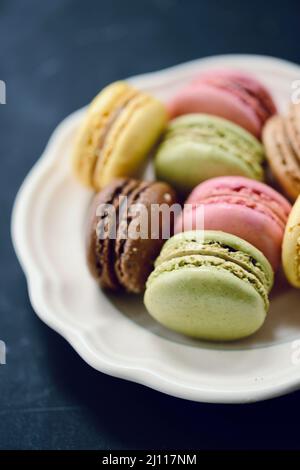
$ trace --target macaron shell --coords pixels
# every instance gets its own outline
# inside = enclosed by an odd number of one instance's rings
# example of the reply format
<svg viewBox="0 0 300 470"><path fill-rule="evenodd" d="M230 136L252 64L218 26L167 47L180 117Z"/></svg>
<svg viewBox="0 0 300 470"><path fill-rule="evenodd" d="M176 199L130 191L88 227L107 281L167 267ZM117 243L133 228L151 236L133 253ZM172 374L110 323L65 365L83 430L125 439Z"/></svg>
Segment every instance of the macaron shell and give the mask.
<svg viewBox="0 0 300 470"><path fill-rule="evenodd" d="M263 172L262 163L264 159L263 149L260 143L250 134L245 130L229 121L221 118L204 114L189 114L175 119L169 124L163 141L159 147L155 157L155 169L158 178L168 182L181 192L186 193L199 183L213 177L227 175L241 175L260 180L263 179Z"/></svg>
<svg viewBox="0 0 300 470"><path fill-rule="evenodd" d="M230 90L234 95L235 93L248 103L252 107L256 110L257 114L260 115L260 120L265 120L269 117L277 112L276 106L271 95L268 90L263 84L263 83L247 73L238 70L220 69L201 74L201 80L207 82L214 82L216 79L216 84L222 87L223 83L233 84Z"/></svg>
<svg viewBox="0 0 300 470"><path fill-rule="evenodd" d="M194 188L187 200L186 203L190 204L197 203L202 200L213 195L232 194L248 197L257 201L262 202L272 210L280 214L282 219L286 219L291 211L291 204L280 193L264 183L256 181L252 179L241 177L236 177L227 176L225 177L215 178L208 180Z"/></svg>
<svg viewBox="0 0 300 470"><path fill-rule="evenodd" d="M300 288L300 197L298 197L293 207L289 217L285 232L282 248L282 261L285 274L287 278L291 285L295 287Z"/></svg>
<svg viewBox="0 0 300 470"><path fill-rule="evenodd" d="M200 83L187 89L168 103L168 109L169 115L173 118L184 114L195 113L205 113L222 117L231 121L244 128L258 138L260 134L260 123L252 109L230 93L215 88L205 83Z"/></svg>
<svg viewBox="0 0 300 470"><path fill-rule="evenodd" d="M233 175L243 175L252 178L262 178L262 174L257 174L255 170L248 165L241 159L217 147L208 144L195 142L187 141L173 145L163 149L157 154L155 161L155 171L158 179L166 181L183 193L187 193L198 184L206 180L211 178L228 174Z"/></svg>
<svg viewBox="0 0 300 470"><path fill-rule="evenodd" d="M104 88L92 101L87 109L84 117L75 139L75 143L72 158L72 164L75 175L84 186L91 187L93 184L93 171L97 158L96 149L100 140L102 131L109 121L112 110L119 107L130 97L138 92L127 85L129 84L120 81L111 84Z"/></svg>
<svg viewBox="0 0 300 470"><path fill-rule="evenodd" d="M207 267L203 268L188 267L177 270L160 274L147 288L144 299L145 304L149 312L158 322L171 329L190 336L204 339L220 341L233 340L245 337L255 332L263 324L266 315L264 303L261 297L250 284L242 281L228 272Z"/></svg>
<svg viewBox="0 0 300 470"><path fill-rule="evenodd" d="M135 89L125 82L116 82L103 89L89 106L77 133L72 158L73 169L77 179L84 185L99 191L117 177L132 176L137 174L148 153L165 127L167 120L167 113L163 104L153 97Z"/></svg>
<svg viewBox="0 0 300 470"><path fill-rule="evenodd" d="M95 168L94 181L94 186L98 189L105 186L115 178L127 176L136 176L149 152L166 126L167 120L167 116L165 108L162 103L154 98L142 94L132 101L121 114L115 126L109 134L104 147L102 158L100 158Z"/></svg>
<svg viewBox="0 0 300 470"><path fill-rule="evenodd" d="M213 116L203 113L193 113L176 118L169 123L169 130L174 131L178 129L183 129L183 128L199 126L205 128L209 131L216 131L222 135L228 135L245 143L257 154L261 155L263 151L261 143L247 131L229 120L217 116Z"/></svg>
<svg viewBox="0 0 300 470"><path fill-rule="evenodd" d="M288 137L283 117L277 115L268 120L263 130L263 141L266 151L266 155L272 171L276 179L284 191L291 200L295 200L300 193L300 163Z"/></svg>
<svg viewBox="0 0 300 470"><path fill-rule="evenodd" d="M286 116L285 121L286 129L289 140L294 151L297 156L299 165L300 165L300 104L292 104L289 109L288 115Z"/></svg>
<svg viewBox="0 0 300 470"><path fill-rule="evenodd" d="M184 114L199 112L211 114L225 118L245 128L255 136L260 138L262 127L265 121L276 112L276 107L270 94L264 85L253 77L237 70L225 69L219 69L215 70L209 70L203 73L180 91L174 97L168 104L169 116L174 117Z"/></svg>

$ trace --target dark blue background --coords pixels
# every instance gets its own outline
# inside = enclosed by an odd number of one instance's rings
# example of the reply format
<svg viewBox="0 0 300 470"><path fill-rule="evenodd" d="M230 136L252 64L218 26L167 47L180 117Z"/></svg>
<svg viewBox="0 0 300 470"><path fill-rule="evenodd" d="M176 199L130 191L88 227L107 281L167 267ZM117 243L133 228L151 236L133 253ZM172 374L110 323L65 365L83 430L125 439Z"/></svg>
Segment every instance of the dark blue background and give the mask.
<svg viewBox="0 0 300 470"><path fill-rule="evenodd" d="M198 404L169 397L139 385L115 379L94 371L83 362L65 341L43 324L33 312L28 299L25 279L12 250L9 232L11 209L15 194L25 175L40 155L51 132L66 115L85 104L108 82L135 74L151 71L203 56L232 52L270 54L300 63L299 30L299 0L275 2L251 1L187 1L165 0L73 1L67 0L23 1L1 0L0 5L0 78L7 82L7 105L0 106L1 194L0 336L8 345L7 365L0 367L0 448L17 449L76 449L189 448L202 449L267 448L299 448L300 393L257 404L231 406Z"/></svg>

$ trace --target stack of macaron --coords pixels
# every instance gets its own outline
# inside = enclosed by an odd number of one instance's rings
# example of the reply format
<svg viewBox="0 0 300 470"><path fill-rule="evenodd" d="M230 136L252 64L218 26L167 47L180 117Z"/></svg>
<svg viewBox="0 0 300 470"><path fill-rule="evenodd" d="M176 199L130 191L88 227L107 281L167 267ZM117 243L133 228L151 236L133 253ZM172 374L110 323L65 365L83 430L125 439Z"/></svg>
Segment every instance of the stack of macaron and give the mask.
<svg viewBox="0 0 300 470"><path fill-rule="evenodd" d="M181 215L177 219L175 231L180 232L190 228L197 229L197 220L200 220L204 227L209 230L221 230L238 236L255 246L264 253L275 270L279 267L281 255L281 247L285 228L291 208L290 203L278 192L266 184L244 177L225 176L208 180L194 188L187 200ZM200 209L203 214L203 220L196 215Z"/></svg>
<svg viewBox="0 0 300 470"><path fill-rule="evenodd" d="M86 243L87 259L90 272L103 289L139 294L144 292L144 303L151 316L168 328L192 337L219 341L240 339L257 331L265 321L275 274L281 264L291 285L300 287L300 197L293 208L288 199L293 202L300 193L300 105L292 105L286 117L279 116L272 96L263 84L251 75L234 70L210 70L184 87L166 104L124 82L116 82L104 88L88 107L76 137L73 155L73 170L79 182L95 191L88 221ZM140 177L147 161L152 158L157 181L143 181ZM135 208L143 206L147 232L136 238L141 224ZM282 193L267 184L270 171L278 185ZM166 212L162 210L153 223L153 210L155 206L168 208ZM177 214L173 207L181 209Z"/></svg>

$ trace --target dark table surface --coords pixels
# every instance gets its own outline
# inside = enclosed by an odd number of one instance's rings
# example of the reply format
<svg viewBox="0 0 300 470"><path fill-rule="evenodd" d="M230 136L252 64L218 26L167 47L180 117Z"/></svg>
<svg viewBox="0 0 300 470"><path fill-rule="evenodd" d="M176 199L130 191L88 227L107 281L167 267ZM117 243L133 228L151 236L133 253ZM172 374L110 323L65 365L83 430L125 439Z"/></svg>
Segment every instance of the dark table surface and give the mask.
<svg viewBox="0 0 300 470"><path fill-rule="evenodd" d="M5 80L7 88L7 104L0 107L1 186L0 339L5 341L8 349L7 364L0 367L0 449L75 449L191 448L202 449L267 448L300 448L298 424L300 417L300 392L261 403L245 405L214 405L193 403L167 396L142 386L103 375L87 366L65 341L41 322L34 313L29 302L25 279L12 248L9 231L12 204L17 190L26 174L40 155L51 132L66 115L87 103L102 86L113 80L158 69L203 56L226 53L258 53L276 56L300 63L299 32L299 0L265 2L254 0L248 4L241 1L181 1L177 0L85 1L55 0L41 1L1 0L0 5L0 79Z"/></svg>

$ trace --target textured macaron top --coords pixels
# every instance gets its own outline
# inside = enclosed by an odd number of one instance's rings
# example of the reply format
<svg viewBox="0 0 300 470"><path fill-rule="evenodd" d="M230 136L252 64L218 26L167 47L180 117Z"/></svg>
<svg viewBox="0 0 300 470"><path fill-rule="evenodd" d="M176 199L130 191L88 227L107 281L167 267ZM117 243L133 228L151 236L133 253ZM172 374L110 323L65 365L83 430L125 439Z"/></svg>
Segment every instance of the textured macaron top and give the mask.
<svg viewBox="0 0 300 470"><path fill-rule="evenodd" d="M287 195L294 201L300 193L300 104L292 104L289 109L287 115L277 115L268 120L263 130L263 140L266 151L266 155L273 173L275 177Z"/></svg>
<svg viewBox="0 0 300 470"><path fill-rule="evenodd" d="M269 92L264 85L255 78L242 72L234 70L225 70L216 70L203 74L200 79L194 81L195 84L204 83L228 93L232 95L237 99L248 105L252 109L262 126L269 117L276 113L276 106Z"/></svg>
<svg viewBox="0 0 300 470"><path fill-rule="evenodd" d="M244 129L225 119L205 114L188 114L177 118L170 122L168 126L163 140L158 150L156 157L156 164L159 173L164 165L164 160L171 157L165 156L174 148L189 144L197 147L202 154L210 155L217 152L221 157L242 163L246 171L255 178L259 180L263 179L263 172L262 163L264 159L264 153L263 148L259 141Z"/></svg>
<svg viewBox="0 0 300 470"><path fill-rule="evenodd" d="M188 231L190 232L179 233L166 242L155 264L155 269L151 274L147 282L147 288L162 274L184 268L196 268L205 269L212 268L228 272L239 279L251 284L262 297L267 309L268 306L268 294L273 284L273 272L270 264L261 252L251 245L238 237L219 231Z"/></svg>
<svg viewBox="0 0 300 470"><path fill-rule="evenodd" d="M258 80L247 73L236 70L226 69L212 69L200 74L199 76L180 90L170 100L168 104L169 115L173 118L185 114L199 112L219 116L228 119L246 129L254 135L259 138L264 124L272 115L276 113L276 107L271 95L264 85Z"/></svg>
<svg viewBox="0 0 300 470"><path fill-rule="evenodd" d="M162 103L155 98L133 87L125 82L115 82L102 90L94 99L88 108L78 131L73 153L73 166L75 174L81 183L97 190L101 189L115 177L124 176L130 176L135 173L162 131L166 123L166 111Z"/></svg>
<svg viewBox="0 0 300 470"><path fill-rule="evenodd" d="M165 183L130 179L117 179L95 196L91 209L90 220L87 231L87 256L89 268L102 287L114 290L122 289L137 293L144 289L145 282L152 268L155 260L163 243L162 237L164 220L161 220L156 238L150 236L154 228L151 225L151 220L149 220L148 230L149 236L144 238L136 237L133 233L138 215L131 210L134 204L144 206L150 218L151 204L165 204L172 205L175 201L175 194L171 187Z"/></svg>
<svg viewBox="0 0 300 470"><path fill-rule="evenodd" d="M195 205L202 204L216 204L220 203L240 205L260 212L273 220L284 230L291 208L291 204L282 195L266 184L247 178L237 176L235 177L224 177L214 178L203 183L194 189L186 201L187 204Z"/></svg>

